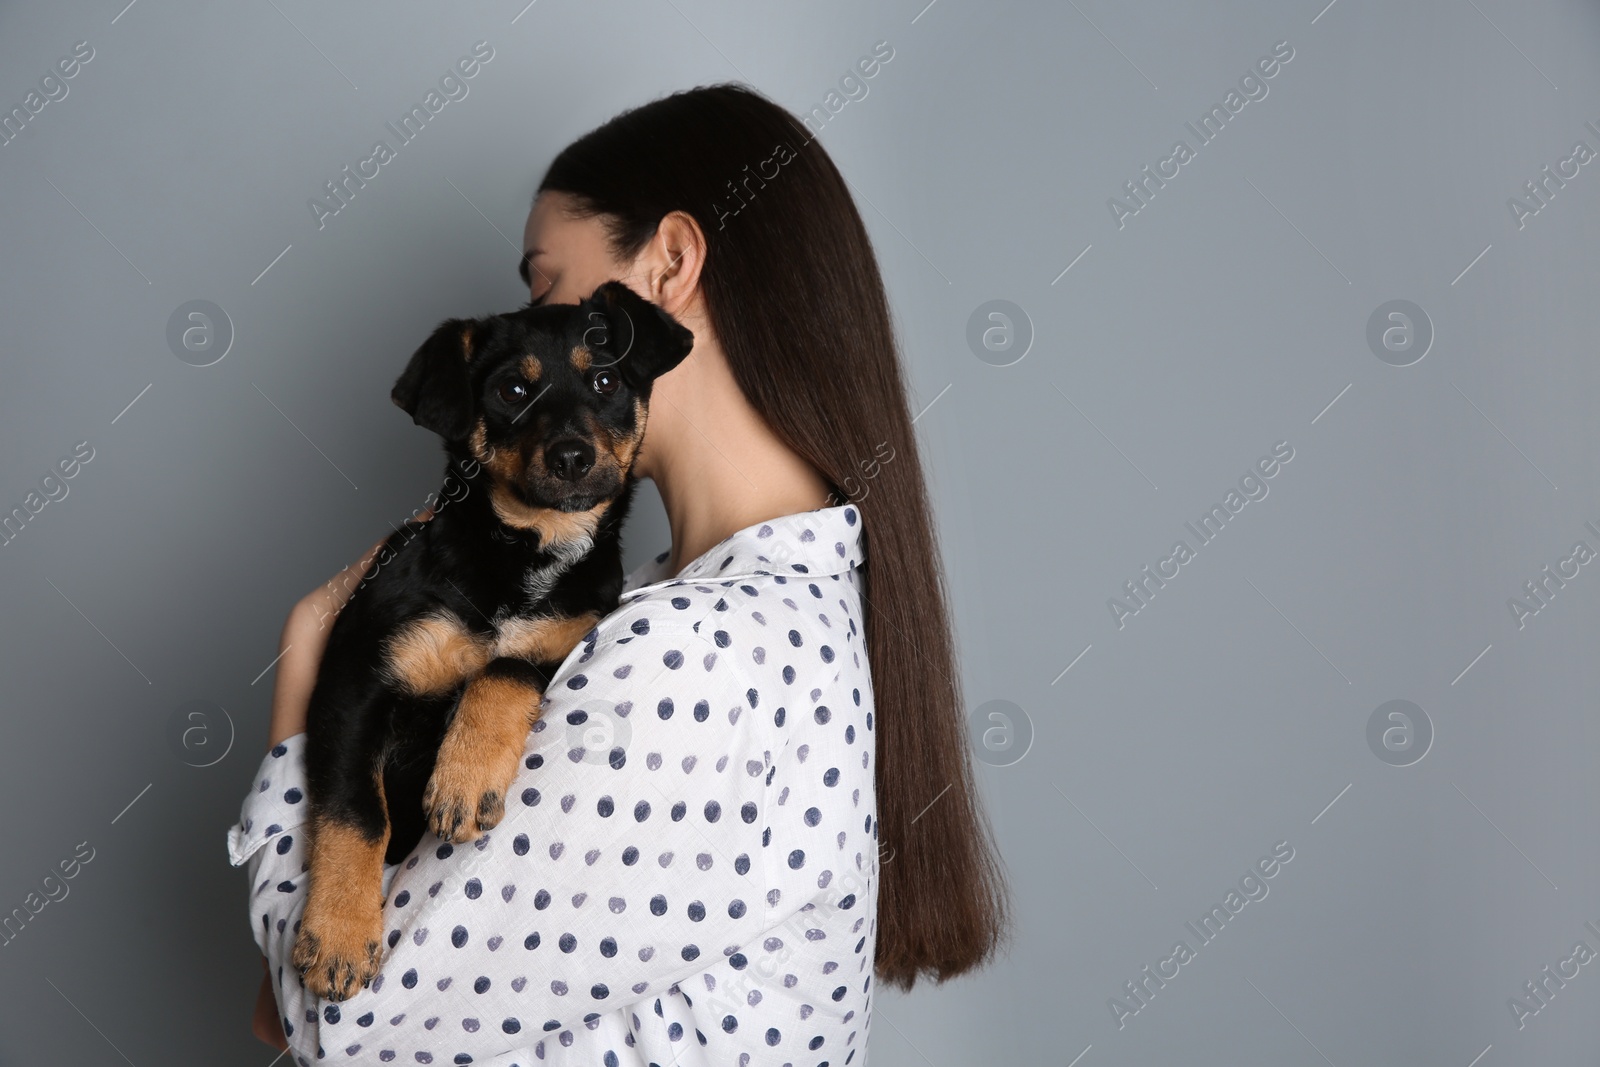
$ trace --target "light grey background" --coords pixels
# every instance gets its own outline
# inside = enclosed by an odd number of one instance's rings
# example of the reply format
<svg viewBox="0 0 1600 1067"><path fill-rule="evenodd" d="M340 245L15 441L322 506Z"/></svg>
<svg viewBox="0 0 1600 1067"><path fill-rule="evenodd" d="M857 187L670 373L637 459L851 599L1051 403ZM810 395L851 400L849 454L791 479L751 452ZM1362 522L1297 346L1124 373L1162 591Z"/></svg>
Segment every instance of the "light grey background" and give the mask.
<svg viewBox="0 0 1600 1067"><path fill-rule="evenodd" d="M1600 869L1595 843L1600 565L1586 565L1521 629L1506 602L1600 524L1595 438L1599 162L1587 165L1520 229L1506 201L1582 141L1600 151L1600 15L1591 3L1494 0L1173 3L740 3L700 0L372 5L118 1L0 9L0 103L9 110L81 39L95 57L0 155L0 503L8 510L83 439L96 456L0 555L5 729L0 745L0 911L10 911L85 840L95 857L0 955L0 1063L268 1064L247 1028L260 969L224 838L263 750L276 637L288 607L411 513L442 476L437 444L391 407L388 386L437 320L516 307L515 246L534 184L556 150L617 111L679 87L742 77L798 112L815 107L880 39L895 56L823 129L822 140L856 190L893 298L949 568L969 707L1004 699L1022 708L1034 739L1020 762L979 768L1020 921L1009 956L981 975L876 1000L872 1064L1591 1064L1600 1030L1600 964L1590 963L1519 1029L1507 1001L1582 941L1600 951ZM480 39L495 58L320 232L306 204ZM1121 630L1106 606L1263 456L1286 440L1294 459ZM1295 56L1120 230L1107 205L1282 40ZM168 316L194 298L221 305L237 335L225 359L198 369L168 349ZM1422 361L1396 368L1367 347L1368 316L1394 298L1423 307L1436 334ZM1420 705L1436 735L1420 763L1391 767L1367 745L1368 718L1393 698ZM1019 305L1034 339L1021 361L997 368L968 348L968 316L992 298ZM1209 945L1185 930L1280 840L1295 856ZM1197 955L1120 1029L1107 1002L1182 937ZM224 708L203 735L220 762L188 767L168 740L175 710L197 699ZM629 549L635 562L667 545L658 498L643 494Z"/></svg>

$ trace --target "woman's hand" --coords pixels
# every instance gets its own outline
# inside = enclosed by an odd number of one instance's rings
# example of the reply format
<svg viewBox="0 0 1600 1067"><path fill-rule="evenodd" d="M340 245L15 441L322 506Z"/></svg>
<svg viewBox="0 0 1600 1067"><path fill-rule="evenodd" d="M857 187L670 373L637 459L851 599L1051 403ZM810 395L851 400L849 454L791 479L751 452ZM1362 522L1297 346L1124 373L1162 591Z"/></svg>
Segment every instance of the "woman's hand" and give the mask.
<svg viewBox="0 0 1600 1067"><path fill-rule="evenodd" d="M298 601L291 610L281 633L275 679L268 742L268 750L285 739L305 730L307 710L322 656L334 621L366 575L373 560L389 538L385 537L357 562L345 568L331 580ZM434 513L429 508L418 516L419 521L430 519Z"/></svg>
<svg viewBox="0 0 1600 1067"><path fill-rule="evenodd" d="M252 1034L265 1043L281 1052L288 1048L270 979L270 972L266 958L262 956L262 961L264 973L254 1011L252 1022Z"/></svg>

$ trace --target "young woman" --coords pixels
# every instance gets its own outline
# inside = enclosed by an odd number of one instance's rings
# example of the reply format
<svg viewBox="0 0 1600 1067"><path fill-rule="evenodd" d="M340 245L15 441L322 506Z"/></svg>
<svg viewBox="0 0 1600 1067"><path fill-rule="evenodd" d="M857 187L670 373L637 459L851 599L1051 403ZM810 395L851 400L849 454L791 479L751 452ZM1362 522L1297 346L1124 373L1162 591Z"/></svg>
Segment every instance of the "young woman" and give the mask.
<svg viewBox="0 0 1600 1067"><path fill-rule="evenodd" d="M340 1062L522 1063L853 1063L867 1042L873 979L909 990L921 975L939 982L986 963L1008 932L1004 883L976 802L939 557L884 289L864 225L832 160L794 116L750 89L726 84L678 93L622 114L568 146L548 168L525 227L521 272L533 302L573 303L613 277L679 318L696 336L691 356L657 382L635 473L656 482L671 524L671 548L629 576L621 607L597 627L554 677L501 825L457 849L431 838L385 875L387 945L381 974L347 1002L327 1005L307 995L288 960L305 897L303 717L337 594L321 589L296 605L283 631L267 757L229 839L234 863L250 865L252 927L268 962L256 1032L309 1064L321 1052Z"/></svg>

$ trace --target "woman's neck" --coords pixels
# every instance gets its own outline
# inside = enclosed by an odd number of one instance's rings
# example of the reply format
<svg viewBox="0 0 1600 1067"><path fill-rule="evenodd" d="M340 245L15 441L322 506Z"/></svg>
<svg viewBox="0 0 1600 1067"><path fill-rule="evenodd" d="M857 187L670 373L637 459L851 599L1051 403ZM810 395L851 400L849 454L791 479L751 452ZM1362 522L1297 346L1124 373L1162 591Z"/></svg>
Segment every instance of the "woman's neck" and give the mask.
<svg viewBox="0 0 1600 1067"><path fill-rule="evenodd" d="M728 371L720 351L709 357L698 348L679 370L693 370L687 375L675 375L672 390L657 389L652 398L636 473L655 481L671 524L672 544L667 573L674 576L731 534L755 524L782 516L827 506L830 489L818 471L780 440L746 399Z"/></svg>
<svg viewBox="0 0 1600 1067"><path fill-rule="evenodd" d="M764 480L765 489L753 489L737 472L729 479L715 472L715 464L710 464L689 476L695 480L694 489L683 493L670 475L656 480L672 531L672 548L668 563L668 575L674 576L729 536L749 526L783 516L826 506L828 495L825 483L812 472L812 478L795 477L786 485L779 479ZM753 480L761 475L749 473Z"/></svg>

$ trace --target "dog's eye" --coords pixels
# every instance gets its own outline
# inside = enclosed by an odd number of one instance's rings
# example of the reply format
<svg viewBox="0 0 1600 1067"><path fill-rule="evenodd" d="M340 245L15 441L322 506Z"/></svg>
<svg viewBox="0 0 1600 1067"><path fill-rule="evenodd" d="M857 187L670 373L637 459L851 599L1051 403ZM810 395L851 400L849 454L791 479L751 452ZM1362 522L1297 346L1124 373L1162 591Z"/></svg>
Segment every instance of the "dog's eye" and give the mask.
<svg viewBox="0 0 1600 1067"><path fill-rule="evenodd" d="M522 382L513 380L501 383L496 390L500 399L508 403L520 403L528 399L528 389Z"/></svg>
<svg viewBox="0 0 1600 1067"><path fill-rule="evenodd" d="M609 371L601 371L594 376L593 383L594 390L604 396L612 396L620 386L620 381L616 375Z"/></svg>

